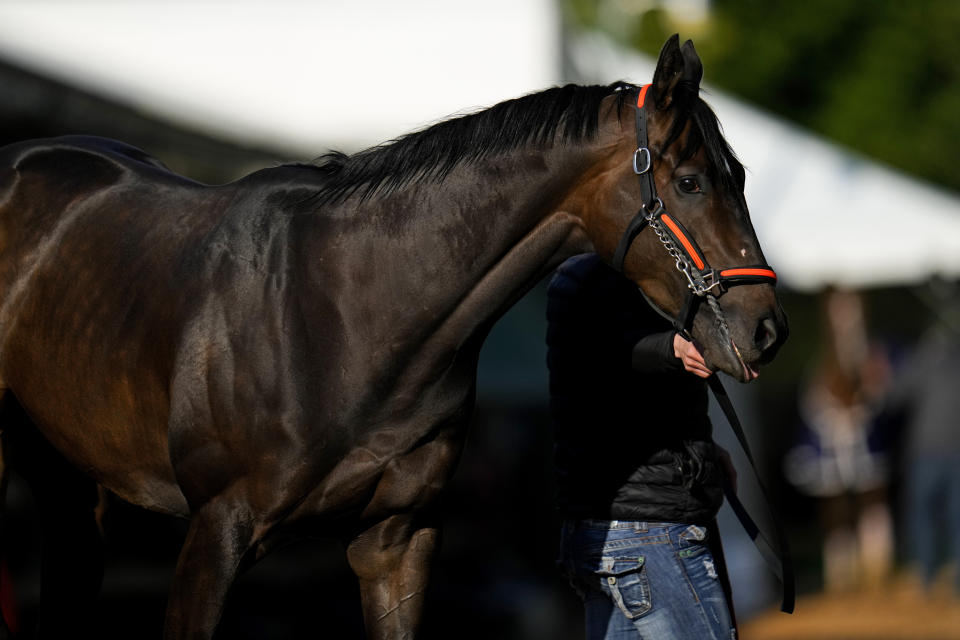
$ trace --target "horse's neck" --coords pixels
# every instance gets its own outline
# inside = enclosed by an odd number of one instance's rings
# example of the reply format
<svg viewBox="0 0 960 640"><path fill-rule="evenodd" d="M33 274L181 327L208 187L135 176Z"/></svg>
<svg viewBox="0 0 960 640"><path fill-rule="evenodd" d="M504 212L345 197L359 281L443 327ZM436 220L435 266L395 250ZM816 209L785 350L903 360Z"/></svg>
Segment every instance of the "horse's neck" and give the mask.
<svg viewBox="0 0 960 640"><path fill-rule="evenodd" d="M348 214L362 230L338 240L354 247L341 253L343 273L358 287L338 304L341 320L365 346L361 349L367 361L354 363L360 367L392 367L399 362L398 378L413 375L429 379L438 368L460 363L473 370L482 339L495 321L541 277L567 256L591 249L578 217L557 209L565 191L584 169L573 160L565 160L559 152L546 151L458 167L441 183L422 183L371 201ZM417 381L398 382L406 388L417 388Z"/></svg>
<svg viewBox="0 0 960 640"><path fill-rule="evenodd" d="M420 260L432 262L438 277L427 287L436 290L435 311L445 317L444 328L464 340L490 326L544 274L566 256L589 247L578 218L557 209L565 191L576 178L577 167L558 158L559 153L540 152L518 159L490 161L453 174L428 197L429 205L419 212L419 226L430 231L420 236ZM409 283L422 297L425 282L414 281Z"/></svg>

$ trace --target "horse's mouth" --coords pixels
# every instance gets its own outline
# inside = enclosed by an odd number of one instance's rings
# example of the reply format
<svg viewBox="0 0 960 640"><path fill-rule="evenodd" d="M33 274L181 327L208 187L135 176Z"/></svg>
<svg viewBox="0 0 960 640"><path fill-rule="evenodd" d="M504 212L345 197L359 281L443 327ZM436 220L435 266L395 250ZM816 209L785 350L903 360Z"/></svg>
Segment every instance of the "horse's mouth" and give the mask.
<svg viewBox="0 0 960 640"><path fill-rule="evenodd" d="M735 341L731 337L730 344L733 352L742 368L743 374L742 382L749 382L755 379L759 376L759 369L753 365L748 365L743 358Z"/></svg>
<svg viewBox="0 0 960 640"><path fill-rule="evenodd" d="M715 298L708 296L707 300L716 318L721 340L726 339L729 349L729 353L733 355L736 362L739 366L740 370L738 376L732 371L727 371L731 376L739 378L742 383L750 382L756 379L759 375L759 370L754 364L747 364L738 346L732 336L723 310Z"/></svg>

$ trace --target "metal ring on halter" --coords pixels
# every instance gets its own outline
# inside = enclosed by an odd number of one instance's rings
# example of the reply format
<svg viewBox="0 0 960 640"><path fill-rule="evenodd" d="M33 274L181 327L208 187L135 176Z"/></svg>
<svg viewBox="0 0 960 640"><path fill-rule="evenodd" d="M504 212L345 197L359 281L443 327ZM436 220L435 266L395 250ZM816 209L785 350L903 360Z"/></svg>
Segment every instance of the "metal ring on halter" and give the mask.
<svg viewBox="0 0 960 640"><path fill-rule="evenodd" d="M720 283L720 280L716 278L716 274L715 270L711 269L701 274L698 280L692 288L695 295L700 296L704 296L715 287L719 287ZM714 295L714 297L719 297L719 295Z"/></svg>
<svg viewBox="0 0 960 640"><path fill-rule="evenodd" d="M664 202L658 197L654 197L651 202L651 206L644 204L644 208L647 212L645 216L648 221L654 220L664 208Z"/></svg>
<svg viewBox="0 0 960 640"><path fill-rule="evenodd" d="M652 162L650 150L646 147L637 147L633 156L633 170L637 175L641 175L650 170ZM642 169L639 167L638 158L642 151L644 155L644 165Z"/></svg>

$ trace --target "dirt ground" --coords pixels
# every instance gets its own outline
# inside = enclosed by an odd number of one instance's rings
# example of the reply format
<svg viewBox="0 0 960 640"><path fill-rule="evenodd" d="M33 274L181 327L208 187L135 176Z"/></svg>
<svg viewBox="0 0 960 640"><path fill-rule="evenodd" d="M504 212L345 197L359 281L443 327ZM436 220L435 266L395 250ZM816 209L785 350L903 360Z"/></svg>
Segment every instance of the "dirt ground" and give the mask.
<svg viewBox="0 0 960 640"><path fill-rule="evenodd" d="M775 610L760 615L741 625L740 640L960 640L960 598L952 594L948 584L939 584L927 593L910 577L901 577L893 580L883 588L862 591L833 594L814 594L798 597L795 614L787 615Z"/></svg>

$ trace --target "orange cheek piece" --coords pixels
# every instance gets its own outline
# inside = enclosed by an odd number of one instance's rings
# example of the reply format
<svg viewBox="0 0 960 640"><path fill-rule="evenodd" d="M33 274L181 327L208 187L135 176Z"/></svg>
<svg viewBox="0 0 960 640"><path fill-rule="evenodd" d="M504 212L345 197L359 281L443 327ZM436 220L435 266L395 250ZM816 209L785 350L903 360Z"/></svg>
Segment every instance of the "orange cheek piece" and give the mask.
<svg viewBox="0 0 960 640"><path fill-rule="evenodd" d="M661 218L671 231L678 239L699 270L703 270L705 266L704 261L693 244L676 222L667 214L663 214Z"/></svg>
<svg viewBox="0 0 960 640"><path fill-rule="evenodd" d="M637 104L638 108L642 108L644 106L645 98L648 90L651 86L651 84L648 84L641 87L638 97Z"/></svg>

